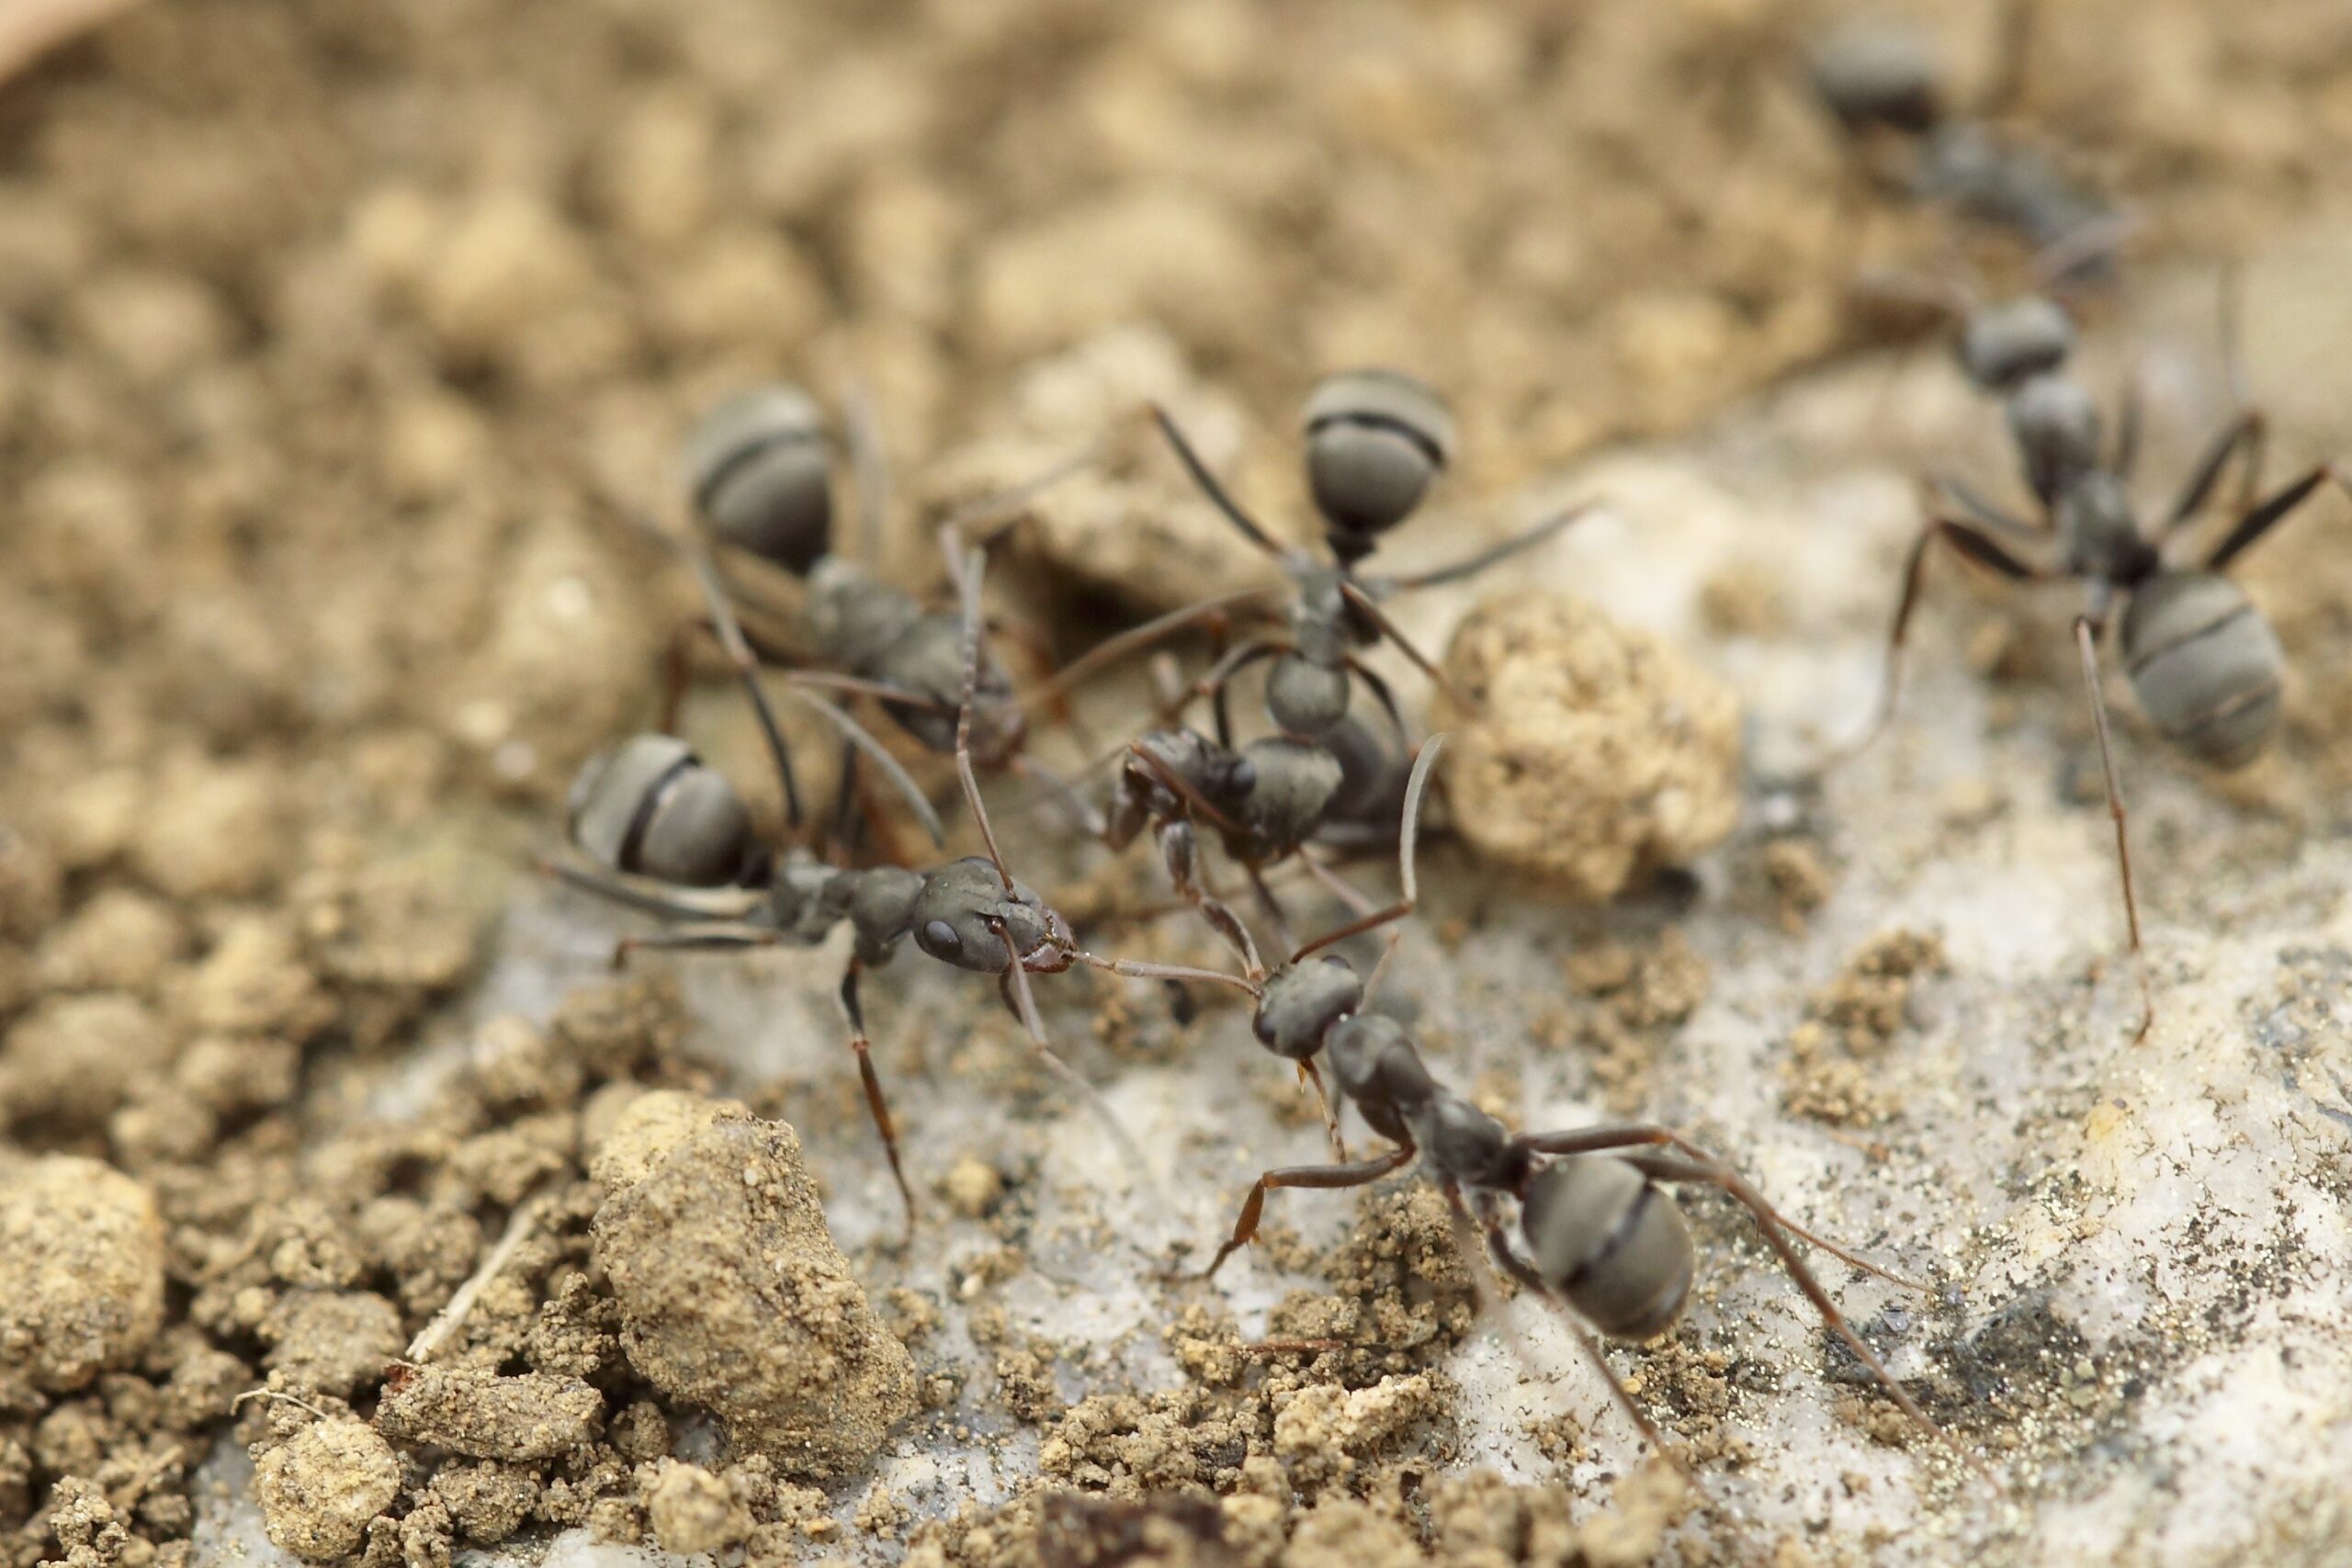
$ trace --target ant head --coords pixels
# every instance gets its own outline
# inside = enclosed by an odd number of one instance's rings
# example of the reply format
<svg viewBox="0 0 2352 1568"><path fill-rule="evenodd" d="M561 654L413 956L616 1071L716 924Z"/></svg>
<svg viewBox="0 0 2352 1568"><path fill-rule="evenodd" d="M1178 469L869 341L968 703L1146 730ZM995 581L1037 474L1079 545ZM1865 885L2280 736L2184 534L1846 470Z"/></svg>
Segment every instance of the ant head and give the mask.
<svg viewBox="0 0 2352 1568"><path fill-rule="evenodd" d="M2010 391L2032 377L2055 370L2065 361L2075 341L2073 322L2060 305L2043 295L2029 295L2015 299L1976 308L1966 316L1958 346L1959 359L1971 380L1981 389L1996 392Z"/></svg>
<svg viewBox="0 0 2352 1568"><path fill-rule="evenodd" d="M776 384L738 392L709 410L686 440L684 455L685 478L695 511L716 538L801 576L830 551L833 501L823 414L812 399L797 387Z"/></svg>
<svg viewBox="0 0 2352 1568"><path fill-rule="evenodd" d="M1693 1278L1694 1254L1687 1225L1673 1200L1631 1163L1612 1156L1590 1155L1560 1159L1535 1174L1522 1195L1521 1224L1532 1258L1546 1283L1605 1334L1630 1340L1647 1339L1669 1326L1682 1311Z"/></svg>
<svg viewBox="0 0 2352 1568"><path fill-rule="evenodd" d="M640 733L590 759L574 780L569 797L569 834L584 855L608 869L685 886L719 886L745 882L753 875L763 855L748 810L729 781L703 764L684 742L667 735Z"/></svg>
<svg viewBox="0 0 2352 1568"><path fill-rule="evenodd" d="M1364 1001L1363 981L1347 961L1333 954L1278 967L1264 982L1252 1024L1258 1039L1276 1055L1296 1061L1307 1060L1322 1048L1327 1032L1341 1019L1359 1010Z"/></svg>
<svg viewBox="0 0 2352 1568"><path fill-rule="evenodd" d="M1318 383L1306 402L1304 419L1307 479L1313 501L1329 527L1334 550L1350 562L1371 550L1373 538L1399 524L1418 507L1437 474L1451 462L1454 443L1453 421L1442 399L1423 382L1395 371L1365 369L1330 375Z"/></svg>
<svg viewBox="0 0 2352 1568"><path fill-rule="evenodd" d="M1929 40L1914 27L1882 17L1857 17L1821 35L1809 52L1808 72L1815 95L1846 130L1858 133L1874 127L1917 135L1933 129L1941 118L1941 86L1936 57Z"/></svg>
<svg viewBox="0 0 2352 1568"><path fill-rule="evenodd" d="M948 863L925 876L908 921L918 947L932 958L971 972L999 974L1008 972L1016 955L1023 969L1032 973L1060 973L1075 962L1075 943L1066 921L1033 890L1017 883L1008 892L992 862L983 857L969 857Z"/></svg>

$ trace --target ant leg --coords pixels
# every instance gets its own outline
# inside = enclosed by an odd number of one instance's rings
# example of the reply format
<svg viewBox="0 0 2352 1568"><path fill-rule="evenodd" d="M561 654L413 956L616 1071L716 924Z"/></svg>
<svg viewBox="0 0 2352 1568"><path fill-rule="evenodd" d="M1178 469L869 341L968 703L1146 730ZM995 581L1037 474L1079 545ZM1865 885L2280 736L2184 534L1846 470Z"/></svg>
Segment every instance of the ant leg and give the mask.
<svg viewBox="0 0 2352 1568"><path fill-rule="evenodd" d="M1276 941L1281 948L1292 948L1295 941L1288 917L1257 863L1250 863L1244 868L1254 896L1273 927Z"/></svg>
<svg viewBox="0 0 2352 1568"><path fill-rule="evenodd" d="M1222 1245L1209 1265L1192 1278L1205 1280L1213 1277L1232 1254L1250 1243L1258 1231L1267 1193L1274 1189L1338 1190L1370 1185L1410 1162L1418 1150L1407 1143L1365 1160L1343 1164L1281 1168L1266 1171L1257 1179L1242 1206L1230 1237Z"/></svg>
<svg viewBox="0 0 2352 1568"><path fill-rule="evenodd" d="M625 937L616 942L609 964L615 973L625 970L632 954L639 951L698 951L729 950L778 945L785 940L782 933L771 928L741 923L721 921L680 928L673 931Z"/></svg>
<svg viewBox="0 0 2352 1568"><path fill-rule="evenodd" d="M958 776L967 803L1004 889L1011 893L1015 884L1001 851L978 785L969 748L971 716L978 683L981 630L980 591L986 562L985 549L974 548L967 568L962 543L952 526L941 529L940 544L960 596L963 632L963 659L956 734L955 754Z"/></svg>
<svg viewBox="0 0 2352 1568"><path fill-rule="evenodd" d="M2022 542L2044 537L2050 532L2046 525L2040 526L2018 517L1992 501L1968 482L1952 474L1938 474L1932 479L1934 487L1948 493L1969 516L1968 520L2008 536Z"/></svg>
<svg viewBox="0 0 2352 1568"><path fill-rule="evenodd" d="M2075 632L2103 764L2109 810L2113 822L2122 896L2127 918L2131 953L2138 972L2143 1015L2132 1037L2135 1044L2145 1039L2154 1020L2153 993L2143 945L2128 844L2127 814L2113 754L2096 642L2104 624L2084 614L2075 618Z"/></svg>
<svg viewBox="0 0 2352 1568"><path fill-rule="evenodd" d="M664 735L677 736L681 731L684 705L692 683L692 638L702 624L690 621L674 627L666 641L663 655L663 683L654 728Z"/></svg>
<svg viewBox="0 0 2352 1568"><path fill-rule="evenodd" d="M1297 1069L1301 1081L1312 1087L1321 1109L1335 1160L1348 1164L1350 1157L1341 1129L1340 1113L1342 1102L1334 1099L1328 1090L1319 1067L1311 1057L1297 1062Z"/></svg>
<svg viewBox="0 0 2352 1568"><path fill-rule="evenodd" d="M1246 927L1229 907L1208 893L1199 883L1198 839L1190 821L1179 818L1162 822L1156 835L1165 865L1177 892L1192 903L1204 919L1243 962L1248 976L1253 981L1261 981L1267 974L1255 944Z"/></svg>
<svg viewBox="0 0 2352 1568"><path fill-rule="evenodd" d="M2242 450L2247 452L2249 468L2255 461L2254 449L2267 417L2257 409L2246 409L2222 428L2209 444L2157 531L2159 544L2190 522L2208 502L2230 459Z"/></svg>
<svg viewBox="0 0 2352 1568"><path fill-rule="evenodd" d="M1342 579L1340 585L1343 597L1377 629L1381 637L1395 646L1429 678L1436 688L1459 707L1468 710L1471 705L1437 666L1408 639L1363 589L1352 581Z"/></svg>
<svg viewBox="0 0 2352 1568"><path fill-rule="evenodd" d="M1229 749L1233 747L1233 730L1230 719L1228 694L1232 678L1250 664L1291 651L1288 645L1261 639L1246 643L1230 651L1196 682L1190 694L1206 694L1211 697L1217 743Z"/></svg>
<svg viewBox="0 0 2352 1568"><path fill-rule="evenodd" d="M915 1220L915 1201L902 1166L892 1116L870 1055L870 1040L860 1000L858 980L865 965L854 954L846 968L837 994L852 1032L851 1042L872 1121L882 1140L893 1178L901 1194L905 1213L906 1235L910 1238Z"/></svg>
<svg viewBox="0 0 2352 1568"><path fill-rule="evenodd" d="M1673 1182L1698 1182L1716 1187L1746 1207L1784 1269L1836 1335L1875 1376L1904 1413L1927 1434L1950 1446L1990 1479L1981 1461L1961 1450L1922 1410L1869 1347L1861 1341L1787 1238L1793 1232L1847 1261L1896 1283L1923 1290L1792 1225L1748 1181L1723 1161L1672 1130L1652 1125L1636 1125L1524 1138L1521 1145L1539 1153L1571 1154L1660 1145L1680 1150L1688 1158L1655 1156L1630 1156L1628 1161L1654 1179Z"/></svg>
<svg viewBox="0 0 2352 1568"><path fill-rule="evenodd" d="M1755 1212L1770 1217L1772 1223L1862 1271L1907 1289L1929 1293L1933 1288L1886 1269L1801 1226L1778 1211L1726 1161L1670 1127L1649 1123L1607 1125L1567 1132L1525 1135L1517 1142L1529 1152L1553 1156L1573 1156L1647 1147L1670 1147L1709 1173L1702 1179L1724 1189ZM1665 1165L1675 1163L1661 1156L1635 1155L1620 1156L1667 1181L1701 1179L1661 1174Z"/></svg>
<svg viewBox="0 0 2352 1568"><path fill-rule="evenodd" d="M731 922L745 921L763 896L760 890L741 887L700 889L662 886L659 892L641 887L619 877L552 860L542 859L537 867L541 874L614 903L671 919Z"/></svg>
<svg viewBox="0 0 2352 1568"><path fill-rule="evenodd" d="M1072 689L1125 657L1144 649L1196 623L1212 620L1227 610L1274 592L1269 585L1213 597L1161 615L1108 637L1051 674L1024 696L1023 706L1063 698Z"/></svg>
<svg viewBox="0 0 2352 1568"><path fill-rule="evenodd" d="M1136 1168L1145 1164L1132 1136L1095 1087L1053 1050L1037 1009L1023 962L1003 920L991 919L988 926L1006 949L1009 963L1001 981L1011 990L1016 1014L1031 1039L1034 1056L1056 1074L1103 1122Z"/></svg>
<svg viewBox="0 0 2352 1568"><path fill-rule="evenodd" d="M1880 700L1871 723L1858 737L1833 751L1824 767L1836 767L1868 748L1891 723L1898 697L1903 654L1908 626L1920 595L1928 547L1940 537L1963 556L2015 581L2033 581L2050 574L2019 560L1972 523L1942 516L1929 516L1906 556L1901 592L1887 641Z"/></svg>
<svg viewBox="0 0 2352 1568"><path fill-rule="evenodd" d="M1278 560L1287 559L1289 553L1260 525L1244 511L1207 468L1166 409L1156 402L1149 405L1149 412L1192 480L1223 515L1255 547Z"/></svg>
<svg viewBox="0 0 2352 1568"><path fill-rule="evenodd" d="M1472 578L1504 560L1549 540L1591 511L1596 503L1584 501L1572 505L1484 551L1456 562L1421 572L1377 580L1381 589L1408 591L1458 582Z"/></svg>
<svg viewBox="0 0 2352 1568"><path fill-rule="evenodd" d="M2323 463L2246 510L2243 516L2206 559L2207 570L2225 571L2232 561L2257 542L2277 525L2295 511L2322 483L2332 480L2352 493L2352 485L2334 462Z"/></svg>
<svg viewBox="0 0 2352 1568"><path fill-rule="evenodd" d="M1345 663L1353 676L1363 681L1371 689L1401 741L1409 747L1412 742L1392 687L1385 678L1369 666L1350 655Z"/></svg>
<svg viewBox="0 0 2352 1568"><path fill-rule="evenodd" d="M744 637L729 601L727 590L708 553L698 543L687 542L682 546L707 603L710 628L735 669L752 707L775 769L785 801L787 827L797 833L803 821L802 805L789 751L775 715L758 678L758 660Z"/></svg>
<svg viewBox="0 0 2352 1568"><path fill-rule="evenodd" d="M867 819L863 785L858 771L859 750L854 743L844 739L838 770L834 819L826 836L825 852L828 863L842 868L854 863Z"/></svg>
<svg viewBox="0 0 2352 1568"><path fill-rule="evenodd" d="M2113 472L2120 479L2129 482L2136 468L2142 444L2143 405L2143 389L2140 365L2136 360L2124 381L2119 403L2119 423L2112 464Z"/></svg>
<svg viewBox="0 0 2352 1568"><path fill-rule="evenodd" d="M1630 1162L1656 1179L1677 1182L1699 1182L1715 1186L1747 1207L1782 1266L1838 1337L1865 1365L1905 1416L1928 1437L1946 1444L1990 1480L1992 1474L1975 1457L1960 1449L1917 1404L1879 1357L1863 1342L1831 1300L1823 1285L1789 1243L1785 1231L1821 1243L1788 1224L1746 1180L1713 1160L1685 1160L1658 1156L1636 1156ZM1851 1263L1852 1256L1827 1247ZM1882 1270L1870 1270L1893 1280Z"/></svg>
<svg viewBox="0 0 2352 1568"><path fill-rule="evenodd" d="M1409 915L1417 905L1416 862L1419 807L1429 777L1446 737L1442 734L1430 737L1421 748L1409 776L1402 809L1399 842L1400 900L1385 909L1372 911L1314 940L1292 953L1293 964L1332 943L1390 924ZM1304 855L1311 870L1343 888L1346 885Z"/></svg>
<svg viewBox="0 0 2352 1568"><path fill-rule="evenodd" d="M838 728L849 745L862 751L905 801L935 845L944 845L944 828L934 808L912 777L882 743L847 710L806 688L807 682L793 680L793 696Z"/></svg>

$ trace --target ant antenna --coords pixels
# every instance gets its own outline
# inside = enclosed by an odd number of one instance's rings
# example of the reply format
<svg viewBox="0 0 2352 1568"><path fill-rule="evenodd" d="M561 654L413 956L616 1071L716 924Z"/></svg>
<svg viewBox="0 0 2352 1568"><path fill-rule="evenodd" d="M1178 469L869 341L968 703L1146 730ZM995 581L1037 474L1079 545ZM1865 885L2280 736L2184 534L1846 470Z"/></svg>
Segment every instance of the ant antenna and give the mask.
<svg viewBox="0 0 2352 1568"><path fill-rule="evenodd" d="M977 690L981 627L980 591L986 558L985 547L974 547L967 566L962 542L953 525L942 527L939 537L951 577L956 580L961 602L963 638L962 681L956 731L955 753L959 778L971 812L1006 892L1013 891L1014 882L1001 851L978 788L969 750L971 715Z"/></svg>
<svg viewBox="0 0 2352 1568"><path fill-rule="evenodd" d="M848 741L861 750L907 802L935 845L944 844L944 828L934 807L908 772L871 732L846 710L829 700L796 684L791 694L799 702L820 713L837 727Z"/></svg>
<svg viewBox="0 0 2352 1568"><path fill-rule="evenodd" d="M841 394L843 433L857 497L857 555L870 565L875 560L888 504L888 464L878 415L861 378L852 378Z"/></svg>
<svg viewBox="0 0 2352 1568"><path fill-rule="evenodd" d="M1288 562L1293 557L1263 527L1249 515L1206 467L1167 410L1156 401L1149 404L1149 412L1195 485L1250 543L1278 561Z"/></svg>
<svg viewBox="0 0 2352 1568"><path fill-rule="evenodd" d="M1428 781L1447 735L1441 733L1430 737L1417 755L1408 784L1403 805L1399 843L1399 875L1401 897L1398 902L1335 929L1295 951L1290 959L1294 964L1333 943L1396 922L1412 912L1417 903L1417 849L1419 809Z"/></svg>
<svg viewBox="0 0 2352 1568"><path fill-rule="evenodd" d="M724 585L707 549L692 538L672 538L691 567L703 593L714 632L737 672L752 705L784 794L787 827L797 832L803 824L804 816L797 779L786 740L757 675L757 660L736 619Z"/></svg>

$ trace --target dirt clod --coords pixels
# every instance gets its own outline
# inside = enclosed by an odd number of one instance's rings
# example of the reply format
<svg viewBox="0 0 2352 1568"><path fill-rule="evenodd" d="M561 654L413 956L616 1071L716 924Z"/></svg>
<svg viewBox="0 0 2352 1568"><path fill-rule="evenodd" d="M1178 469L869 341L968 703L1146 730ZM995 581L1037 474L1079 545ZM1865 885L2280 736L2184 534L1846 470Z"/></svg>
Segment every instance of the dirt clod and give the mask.
<svg viewBox="0 0 2352 1568"><path fill-rule="evenodd" d="M646 1496L647 1515L656 1540L664 1551L682 1554L725 1551L741 1543L753 1527L749 1512L732 1497L723 1480L700 1466L666 1459L661 1461Z"/></svg>
<svg viewBox="0 0 2352 1568"><path fill-rule="evenodd" d="M1441 700L1433 725L1453 732L1440 767L1459 831L1481 856L1536 876L1567 896L1597 900L1614 896L1647 872L1682 864L1725 836L1737 819L1740 709L1729 688L1648 635L1618 626L1594 608L1566 595L1530 591L1487 600L1461 624L1446 654L1442 669L1468 707Z"/></svg>
<svg viewBox="0 0 2352 1568"><path fill-rule="evenodd" d="M255 1488L270 1541L281 1549L318 1562L345 1557L358 1550L369 1524L391 1506L400 1490L401 1468L388 1442L364 1422L348 1417L322 1421L263 1454L256 1464Z"/></svg>
<svg viewBox="0 0 2352 1568"><path fill-rule="evenodd" d="M403 1365L390 1374L376 1417L379 1429L397 1440L478 1458L516 1461L554 1459L581 1449L592 1440L602 1425L604 1396L583 1382L541 1373L502 1376L465 1369Z"/></svg>
<svg viewBox="0 0 2352 1568"><path fill-rule="evenodd" d="M28 1161L0 1161L0 1389L17 1367L39 1388L58 1392L79 1388L105 1369L130 1364L159 1331L164 1306L164 1235L154 1200L141 1184L98 1161L54 1155Z"/></svg>
<svg viewBox="0 0 2352 1568"><path fill-rule="evenodd" d="M656 1092L628 1108L596 1161L605 1197L594 1220L594 1252L620 1306L625 1353L637 1371L664 1393L717 1414L739 1450L766 1453L786 1473L822 1477L861 1464L916 1404L913 1366L906 1350L876 1316L828 1231L792 1128L673 1092Z"/></svg>

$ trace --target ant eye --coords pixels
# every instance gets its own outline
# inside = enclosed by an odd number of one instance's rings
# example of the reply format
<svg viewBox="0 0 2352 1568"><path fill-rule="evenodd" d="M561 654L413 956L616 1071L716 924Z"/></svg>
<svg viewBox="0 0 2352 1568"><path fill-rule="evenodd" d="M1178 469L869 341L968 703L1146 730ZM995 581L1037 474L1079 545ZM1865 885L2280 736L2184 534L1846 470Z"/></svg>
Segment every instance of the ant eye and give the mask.
<svg viewBox="0 0 2352 1568"><path fill-rule="evenodd" d="M1257 781L1257 770L1254 761L1246 757L1235 759L1228 775L1233 789L1238 794L1246 794L1252 790Z"/></svg>
<svg viewBox="0 0 2352 1568"><path fill-rule="evenodd" d="M954 926L945 919L933 919L926 924L923 930L924 945L938 952L951 954L960 952L963 944L960 936Z"/></svg>
<svg viewBox="0 0 2352 1568"><path fill-rule="evenodd" d="M1346 958L1335 953L1328 953L1321 958L1320 963L1344 969L1352 967Z"/></svg>

